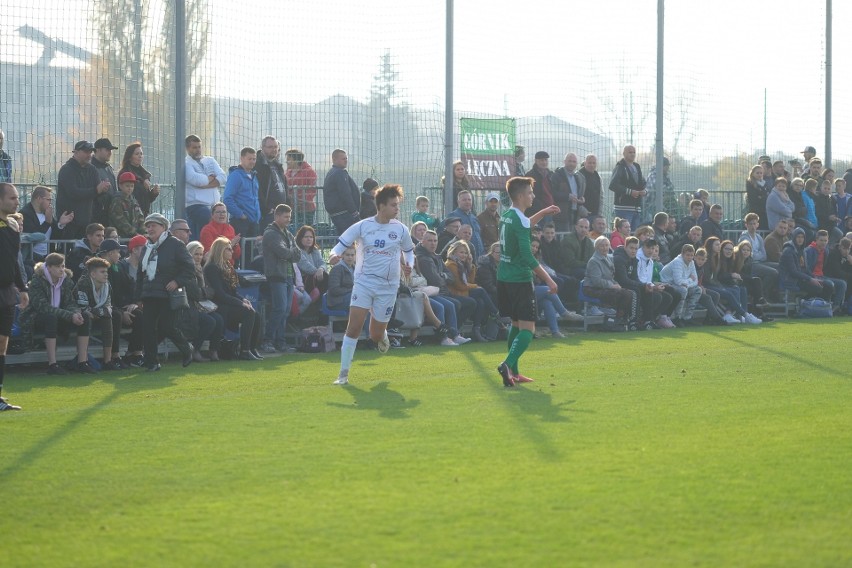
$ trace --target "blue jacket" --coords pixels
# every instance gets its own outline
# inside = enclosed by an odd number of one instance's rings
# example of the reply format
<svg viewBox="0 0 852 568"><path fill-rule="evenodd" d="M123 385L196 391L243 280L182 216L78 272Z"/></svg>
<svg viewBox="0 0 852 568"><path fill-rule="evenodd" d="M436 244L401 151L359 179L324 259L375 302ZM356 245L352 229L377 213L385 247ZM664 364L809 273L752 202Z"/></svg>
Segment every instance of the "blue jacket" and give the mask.
<svg viewBox="0 0 852 568"><path fill-rule="evenodd" d="M245 216L251 223L258 223L261 216L258 195L259 186L256 171L246 172L241 166L232 166L229 171L224 193L223 200L231 217L236 219Z"/></svg>
<svg viewBox="0 0 852 568"><path fill-rule="evenodd" d="M472 228L472 233L471 244L475 250L471 251L472 258L478 258L483 254L485 254L484 247L481 236L481 227L474 211L472 209L469 213L465 213L459 208L457 208L449 214L448 217L455 217L461 219L462 224L469 224Z"/></svg>

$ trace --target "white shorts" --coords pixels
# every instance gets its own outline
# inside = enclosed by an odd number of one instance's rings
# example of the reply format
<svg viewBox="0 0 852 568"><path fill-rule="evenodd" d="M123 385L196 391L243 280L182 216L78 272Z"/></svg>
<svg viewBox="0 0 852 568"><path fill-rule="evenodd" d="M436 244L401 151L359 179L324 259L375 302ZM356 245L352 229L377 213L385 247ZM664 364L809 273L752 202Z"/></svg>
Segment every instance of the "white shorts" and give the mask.
<svg viewBox="0 0 852 568"><path fill-rule="evenodd" d="M372 311L372 316L375 320L386 324L390 320L395 305L397 294L397 288L379 287L361 283L356 280L353 287L350 306L367 309Z"/></svg>

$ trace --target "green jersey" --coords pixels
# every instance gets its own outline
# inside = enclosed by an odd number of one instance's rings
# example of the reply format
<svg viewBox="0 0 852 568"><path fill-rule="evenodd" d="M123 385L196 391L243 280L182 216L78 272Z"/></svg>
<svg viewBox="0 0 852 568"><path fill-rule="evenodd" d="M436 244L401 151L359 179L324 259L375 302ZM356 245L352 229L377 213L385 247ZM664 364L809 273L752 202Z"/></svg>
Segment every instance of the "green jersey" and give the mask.
<svg viewBox="0 0 852 568"><path fill-rule="evenodd" d="M505 282L531 282L533 277L533 271L539 264L533 256L531 250L531 227L529 218L525 216L523 212L513 206L501 215L499 229L501 248L501 257L497 273L498 280Z"/></svg>

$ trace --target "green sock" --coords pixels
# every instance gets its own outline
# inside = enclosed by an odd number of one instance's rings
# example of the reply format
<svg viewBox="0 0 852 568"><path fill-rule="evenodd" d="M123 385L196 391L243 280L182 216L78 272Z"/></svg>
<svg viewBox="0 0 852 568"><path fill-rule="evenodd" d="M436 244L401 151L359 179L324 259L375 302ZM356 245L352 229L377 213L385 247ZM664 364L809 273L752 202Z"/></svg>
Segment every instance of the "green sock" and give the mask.
<svg viewBox="0 0 852 568"><path fill-rule="evenodd" d="M510 353L514 342L520 331L520 328L516 327L510 325L508 336L507 344L507 348ZM514 366L510 366L510 368L514 374L518 374L517 361Z"/></svg>
<svg viewBox="0 0 852 568"><path fill-rule="evenodd" d="M507 343L507 350L510 352L515 339L520 331L520 328L510 325L509 327Z"/></svg>
<svg viewBox="0 0 852 568"><path fill-rule="evenodd" d="M533 334L528 330L520 330L517 335L516 339L513 343L505 362L515 373L517 373L518 363L519 359L527 349L533 338Z"/></svg>

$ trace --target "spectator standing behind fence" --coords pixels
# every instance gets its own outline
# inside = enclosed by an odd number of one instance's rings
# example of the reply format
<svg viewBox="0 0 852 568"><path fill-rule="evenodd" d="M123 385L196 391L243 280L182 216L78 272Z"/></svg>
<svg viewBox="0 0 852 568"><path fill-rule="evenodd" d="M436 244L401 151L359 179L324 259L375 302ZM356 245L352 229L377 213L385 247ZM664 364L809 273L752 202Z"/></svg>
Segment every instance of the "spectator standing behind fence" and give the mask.
<svg viewBox="0 0 852 568"><path fill-rule="evenodd" d="M651 222L651 211L655 210L657 185L657 165L650 167L646 182L646 188L647 192L642 201L642 216L644 222ZM662 169L663 175L663 182L661 190L663 195L663 211L673 211L677 205L675 193L676 189L669 175L671 164L670 159L664 156Z"/></svg>
<svg viewBox="0 0 852 568"><path fill-rule="evenodd" d="M628 220L634 228L641 224L641 207L643 198L647 195L646 182L639 165L635 162L636 154L636 148L632 145L626 145L622 153L623 158L618 161L613 171L608 189L614 193L614 215Z"/></svg>
<svg viewBox="0 0 852 568"><path fill-rule="evenodd" d="M4 150L5 136L5 132L0 128L0 183L12 183L12 157Z"/></svg>
<svg viewBox="0 0 852 568"><path fill-rule="evenodd" d="M267 280L271 305L267 318L263 344L260 349L265 352L286 351L285 337L287 318L291 311L294 293L295 271L294 264L301 259L302 253L288 227L291 221L292 209L284 203L276 207L272 223L265 228L262 241L263 267Z"/></svg>
<svg viewBox="0 0 852 568"><path fill-rule="evenodd" d="M85 228L93 221L93 203L102 194L110 191L110 184L107 180L101 181L94 167L90 163L94 149L94 145L84 140L75 144L72 156L60 169L58 175L56 205L57 211L74 211L74 219L64 228L63 237L70 239L78 239L85 236Z"/></svg>
<svg viewBox="0 0 852 568"><path fill-rule="evenodd" d="M94 152L91 163L97 173L98 177L100 181L107 181L110 185L109 190L99 195L93 203L93 212L92 217L93 221L106 225L110 224L109 220L110 206L112 201L118 193L118 188L115 171L110 163L113 150L118 149L106 138L99 138L94 144Z"/></svg>
<svg viewBox="0 0 852 568"><path fill-rule="evenodd" d="M459 160L453 163L453 208L458 207L458 195L461 191L470 190L470 182L467 173L466 167L463 161ZM441 188L445 188L445 176L441 176L440 183Z"/></svg>
<svg viewBox="0 0 852 568"><path fill-rule="evenodd" d="M188 135L185 140L185 147L187 155L185 159L186 194L186 215L193 237L199 237L202 228L211 220L211 209L213 205L220 201L220 189L227 183L227 176L214 158L203 155L201 139L195 135Z"/></svg>
<svg viewBox="0 0 852 568"><path fill-rule="evenodd" d="M258 197L258 180L254 168L256 161L256 152L253 148L245 147L240 151L240 165L230 167L222 201L227 205L230 216L230 222L237 233L247 238L258 236L261 212Z"/></svg>
<svg viewBox="0 0 852 568"><path fill-rule="evenodd" d="M45 186L36 186L31 193L29 203L22 208L21 212L23 216L23 232L28 234L35 233L43 233L46 241L33 245L33 262L42 262L49 252L47 240L62 238L62 230L74 217L73 212L65 212L57 219L55 215L53 205L54 199L52 190Z"/></svg>
<svg viewBox="0 0 852 568"><path fill-rule="evenodd" d="M258 198L261 214L259 225L260 231L273 221L274 209L281 203L292 203L291 198L288 194L288 186L284 168L280 161L280 144L274 136L265 136L261 142L260 151L256 153L257 160L255 166L258 183Z"/></svg>
<svg viewBox="0 0 852 568"><path fill-rule="evenodd" d="M601 177L597 171L597 157L593 154L588 154L585 158L579 172L585 180L585 190L584 197L585 201L584 205L589 215L601 215L602 185Z"/></svg>
<svg viewBox="0 0 852 568"><path fill-rule="evenodd" d="M499 240L499 228L500 214L499 210L500 204L500 195L496 192L491 192L486 196L485 209L476 218L479 224L482 243L484 249L490 248L492 244Z"/></svg>
<svg viewBox="0 0 852 568"><path fill-rule="evenodd" d="M138 234L144 233L144 213L133 195L137 179L132 172L127 171L120 174L118 179L119 187L119 194L112 199L109 210L109 214L107 223L115 227L120 238L130 238Z"/></svg>
<svg viewBox="0 0 852 568"><path fill-rule="evenodd" d="M748 211L757 214L760 219L760 230L768 230L767 201L772 189L765 177L766 172L763 166L759 165L755 165L751 169L746 181L746 195Z"/></svg>
<svg viewBox="0 0 852 568"><path fill-rule="evenodd" d="M214 241L208 261L203 270L205 281L213 290L213 301L217 304L218 310L224 319L226 328L232 330L239 327L240 345L239 360L262 360L263 358L257 350L260 342L260 318L249 300L239 295L237 291L238 283L238 278L231 262L232 247L229 241L223 237Z"/></svg>
<svg viewBox="0 0 852 568"><path fill-rule="evenodd" d="M140 142L134 142L127 147L123 156L119 177L122 173L129 172L133 173L136 179L133 192L134 197L138 203L142 211L143 215L147 216L150 212L152 203L158 196L160 192L159 185L150 183L152 175L143 167L144 153L142 146ZM189 185L187 181L187 190Z"/></svg>
<svg viewBox="0 0 852 568"><path fill-rule="evenodd" d="M285 175L287 183L294 193L294 204L295 208L292 215L299 225L315 225L316 207L316 200L318 176L313 168L305 159L304 153L296 148L289 148L285 154L286 167Z"/></svg>
<svg viewBox="0 0 852 568"><path fill-rule="evenodd" d="M348 157L345 151L340 149L335 149L332 153L332 167L325 176L323 191L324 205L339 236L350 226L360 220L359 214L360 204L360 193L356 184L347 170Z"/></svg>
<svg viewBox="0 0 852 568"><path fill-rule="evenodd" d="M157 354L161 330L165 330L165 335L171 339L181 352L183 367L192 363L192 348L181 330L172 324L174 319L170 302L170 293L195 284L194 263L183 243L168 232L169 222L163 215L154 213L146 218L145 225L148 241L137 274L136 296L143 304L144 317L145 365L149 372L160 371Z"/></svg>
<svg viewBox="0 0 852 568"><path fill-rule="evenodd" d="M564 232L569 231L578 217L587 217L589 212L585 206L585 186L586 178L577 172L578 158L574 153L569 152L565 156L563 166L556 169L552 176L552 191L554 202L560 209L560 213L554 216L554 221L557 231Z"/></svg>
<svg viewBox="0 0 852 568"><path fill-rule="evenodd" d="M545 151L537 151L534 157L534 167L524 174L536 181L533 185L534 193L533 205L524 213L528 217L542 209L546 208L554 204L552 192L551 180L553 172L548 168L549 160L549 154ZM550 217L542 219L542 223L552 221Z"/></svg>
<svg viewBox="0 0 852 568"><path fill-rule="evenodd" d="M241 250L240 243L241 235L237 233L233 226L228 223L229 216L227 206L221 202L217 202L212 207L212 216L210 222L202 228L199 240L206 251L210 251L213 243L217 238L222 237L226 238L230 241L233 248L231 260L236 263L239 259L241 255Z"/></svg>
<svg viewBox="0 0 852 568"><path fill-rule="evenodd" d="M86 353L90 323L88 314L82 314L74 293L75 286L71 271L65 268L65 257L57 253L50 253L43 263L37 263L29 288L32 297L29 306L20 314L20 323L23 336L27 344L31 344L34 333L44 332L48 363L48 375L65 375L68 371L57 363L57 337L61 335L66 337L70 331L75 331L77 336L77 360L87 362Z"/></svg>
<svg viewBox="0 0 852 568"><path fill-rule="evenodd" d="M360 195L359 218L363 219L377 215L377 209L375 201L375 196L378 190L379 186L378 182L371 178L367 178L362 185L362 191Z"/></svg>

